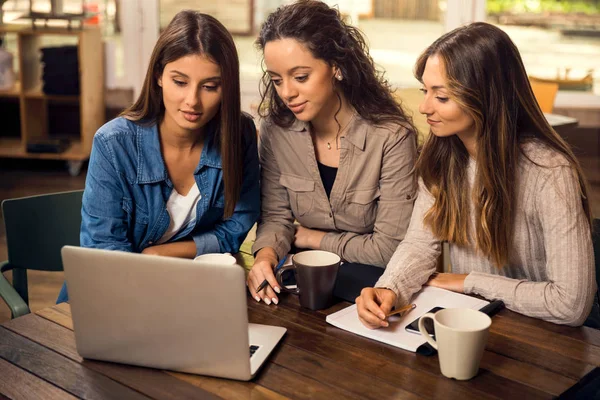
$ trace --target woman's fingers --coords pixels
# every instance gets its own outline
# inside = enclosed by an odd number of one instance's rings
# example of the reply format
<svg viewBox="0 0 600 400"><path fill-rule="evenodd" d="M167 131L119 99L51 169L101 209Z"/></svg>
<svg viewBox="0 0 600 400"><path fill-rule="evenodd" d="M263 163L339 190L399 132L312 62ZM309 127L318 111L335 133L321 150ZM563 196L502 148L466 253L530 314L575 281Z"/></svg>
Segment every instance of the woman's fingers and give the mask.
<svg viewBox="0 0 600 400"><path fill-rule="evenodd" d="M280 288L273 272L273 267L268 261L260 261L255 263L248 275L247 286L253 298L258 301L263 300L268 305L272 303L278 304L279 300L275 291L280 292ZM266 285L262 285L264 280L268 281ZM258 292L257 289L261 286L263 286Z"/></svg>

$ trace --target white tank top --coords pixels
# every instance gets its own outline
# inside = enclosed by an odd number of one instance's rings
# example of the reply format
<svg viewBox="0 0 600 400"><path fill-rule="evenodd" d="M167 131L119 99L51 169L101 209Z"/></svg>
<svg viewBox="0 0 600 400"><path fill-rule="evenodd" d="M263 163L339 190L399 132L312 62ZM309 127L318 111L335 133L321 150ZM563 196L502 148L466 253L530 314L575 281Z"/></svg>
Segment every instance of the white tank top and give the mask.
<svg viewBox="0 0 600 400"><path fill-rule="evenodd" d="M196 217L196 209L198 202L201 198L201 194L196 183L195 183L186 196L181 196L174 188L167 202L166 207L170 217L170 223L168 228L161 238L155 243L160 244L167 242L179 232L185 229L191 224L195 223Z"/></svg>

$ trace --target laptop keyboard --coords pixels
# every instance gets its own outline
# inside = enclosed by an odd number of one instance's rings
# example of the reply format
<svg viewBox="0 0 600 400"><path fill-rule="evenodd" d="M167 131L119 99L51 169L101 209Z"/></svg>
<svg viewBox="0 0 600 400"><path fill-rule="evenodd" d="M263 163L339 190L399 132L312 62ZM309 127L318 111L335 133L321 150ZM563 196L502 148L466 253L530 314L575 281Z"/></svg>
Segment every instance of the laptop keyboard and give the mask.
<svg viewBox="0 0 600 400"><path fill-rule="evenodd" d="M250 356L251 358L253 354L258 350L259 346L254 345L250 345L249 349L250 351Z"/></svg>

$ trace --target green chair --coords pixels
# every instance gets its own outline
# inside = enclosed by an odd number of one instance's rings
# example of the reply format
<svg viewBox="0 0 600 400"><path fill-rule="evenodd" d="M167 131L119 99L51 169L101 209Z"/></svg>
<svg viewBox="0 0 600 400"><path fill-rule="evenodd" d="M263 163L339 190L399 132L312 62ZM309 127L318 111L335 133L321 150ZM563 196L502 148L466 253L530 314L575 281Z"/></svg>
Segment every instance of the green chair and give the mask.
<svg viewBox="0 0 600 400"><path fill-rule="evenodd" d="M79 236L81 221L82 198L83 190L49 194L6 200L2 202L2 210L5 224L8 253L8 261L0 262L0 272L12 270L13 276L13 285L0 273L0 295L9 307L14 318L30 313L28 299L27 270L54 271L62 271L61 248L65 245L72 245L79 246Z"/></svg>

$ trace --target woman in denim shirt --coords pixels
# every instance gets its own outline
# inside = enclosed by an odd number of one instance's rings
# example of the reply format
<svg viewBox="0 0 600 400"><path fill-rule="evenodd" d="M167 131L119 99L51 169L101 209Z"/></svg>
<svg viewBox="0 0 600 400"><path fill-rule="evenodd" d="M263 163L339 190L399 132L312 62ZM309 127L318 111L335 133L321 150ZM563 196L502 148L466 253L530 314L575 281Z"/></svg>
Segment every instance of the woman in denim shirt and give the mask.
<svg viewBox="0 0 600 400"><path fill-rule="evenodd" d="M159 38L153 52L141 95L136 102L119 117L100 128L94 138L83 199L81 235L81 246L167 256L191 258L203 253L236 252L260 213L259 169L255 128L252 120L240 112L239 63L234 42L227 30L215 18L193 11L183 11L177 14ZM66 286L62 287L58 302L68 300Z"/></svg>

